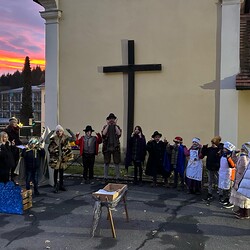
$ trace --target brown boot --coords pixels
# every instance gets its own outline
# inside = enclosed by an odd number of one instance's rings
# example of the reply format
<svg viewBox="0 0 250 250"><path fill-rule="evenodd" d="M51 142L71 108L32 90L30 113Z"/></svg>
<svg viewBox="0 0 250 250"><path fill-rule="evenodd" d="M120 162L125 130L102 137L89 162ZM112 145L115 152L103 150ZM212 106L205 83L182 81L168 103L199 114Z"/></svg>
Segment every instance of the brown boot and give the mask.
<svg viewBox="0 0 250 250"><path fill-rule="evenodd" d="M239 208L239 214L235 216L237 217L235 218L242 219L249 219L250 218L248 214L248 209L243 208Z"/></svg>

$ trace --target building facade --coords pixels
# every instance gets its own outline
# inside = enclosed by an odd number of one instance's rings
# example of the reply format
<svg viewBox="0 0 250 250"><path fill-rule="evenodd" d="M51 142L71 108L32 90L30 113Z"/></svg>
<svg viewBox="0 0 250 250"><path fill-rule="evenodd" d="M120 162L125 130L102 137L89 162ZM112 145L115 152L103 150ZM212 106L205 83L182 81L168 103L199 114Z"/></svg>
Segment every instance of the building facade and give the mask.
<svg viewBox="0 0 250 250"><path fill-rule="evenodd" d="M22 88L18 88L18 89L5 90L0 92L0 121L2 121L2 123L8 123L8 118L13 117L20 118L20 111L22 104ZM41 121L41 88L38 86L32 86L32 101L33 113L35 121Z"/></svg>
<svg viewBox="0 0 250 250"><path fill-rule="evenodd" d="M135 63L142 64L161 64L162 68L159 72L135 72L134 125L141 125L148 140L156 129L160 131L170 142L176 136L182 136L187 147L194 136L200 137L203 144L209 143L211 138L215 135L220 135L223 141L230 141L237 145L250 140L250 132L247 126L250 120L245 114L250 102L250 93L248 89L241 93L236 88L236 78L240 71L240 11L243 1L237 0L135 0L131 1L119 0L76 0L72 1L62 0L35 0L45 8L41 15L46 24L46 82L45 123L52 129L59 123L65 127L69 127L74 131L81 131L87 124L91 124L97 132L101 130L107 116L111 111L117 115L119 124L123 129L122 145L126 148L127 125L128 121L127 117L129 101L128 82L128 73L103 73L102 66L123 65L128 64L127 49L124 45L124 40L135 40Z"/></svg>

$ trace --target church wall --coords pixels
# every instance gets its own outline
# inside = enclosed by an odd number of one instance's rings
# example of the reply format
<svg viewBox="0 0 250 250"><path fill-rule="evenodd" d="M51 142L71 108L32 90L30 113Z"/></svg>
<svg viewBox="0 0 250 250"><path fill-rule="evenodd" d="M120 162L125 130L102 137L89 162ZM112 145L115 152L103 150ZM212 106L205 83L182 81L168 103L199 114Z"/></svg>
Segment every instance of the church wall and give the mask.
<svg viewBox="0 0 250 250"><path fill-rule="evenodd" d="M250 97L250 92L249 90L245 90L243 91L239 91L239 114L238 118L239 122L238 135L238 147L239 147L245 142L250 141L250 131L249 126L250 122L249 111L250 107L249 103Z"/></svg>
<svg viewBox="0 0 250 250"><path fill-rule="evenodd" d="M123 77L121 73L111 74L98 73L98 66L122 65L122 58L121 39L128 39L135 40L135 64L161 63L163 67L162 72L144 72L136 73L135 84L136 97L135 104L135 125L141 125L148 140L155 130L159 130L170 142L177 135L183 137L185 144L190 145L191 137L199 136L204 144L208 143L215 132L216 89L218 85L216 78L216 69L219 65L216 61L217 27L217 6L215 0L135 0L131 1L119 0L76 0L72 1L60 0L59 9L63 10L60 22L60 59L59 72L60 84L59 88L60 94L59 106L60 110L59 120L62 125L70 128L74 131L81 131L86 125L91 124L95 130L100 131L108 114L113 111L118 117L118 123L126 133L124 110L124 90Z"/></svg>

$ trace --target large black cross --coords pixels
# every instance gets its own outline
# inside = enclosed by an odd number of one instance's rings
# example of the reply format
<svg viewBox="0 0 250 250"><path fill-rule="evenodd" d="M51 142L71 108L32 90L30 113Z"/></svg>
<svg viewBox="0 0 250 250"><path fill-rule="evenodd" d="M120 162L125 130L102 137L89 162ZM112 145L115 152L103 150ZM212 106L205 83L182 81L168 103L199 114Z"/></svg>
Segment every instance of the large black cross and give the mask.
<svg viewBox="0 0 250 250"><path fill-rule="evenodd" d="M163 68L161 64L135 64L134 45L134 40L128 40L128 65L112 66L107 66L103 67L103 73L111 73L120 72L128 74L128 103L127 124L127 142L128 142L134 127L134 108L135 86L135 72L138 71L159 71Z"/></svg>

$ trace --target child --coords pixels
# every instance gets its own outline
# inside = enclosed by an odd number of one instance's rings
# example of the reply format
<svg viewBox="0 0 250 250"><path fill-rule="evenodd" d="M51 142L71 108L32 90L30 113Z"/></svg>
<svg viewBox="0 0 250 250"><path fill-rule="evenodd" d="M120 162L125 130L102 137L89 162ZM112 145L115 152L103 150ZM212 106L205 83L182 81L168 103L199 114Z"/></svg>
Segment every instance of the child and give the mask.
<svg viewBox="0 0 250 250"><path fill-rule="evenodd" d="M147 143L146 148L149 154L149 155L146 167L146 174L153 177L153 182L151 186L155 187L157 183L157 175L160 174L164 176L165 178L165 173L163 167L164 154L166 149L166 143L160 140L162 136L162 134L157 131L155 131L152 136L152 140Z"/></svg>
<svg viewBox="0 0 250 250"><path fill-rule="evenodd" d="M196 193L197 194L201 194L201 190L202 172L203 167L202 160L201 160L203 157L201 153L201 150L200 139L196 137L192 139L192 145L190 149L189 150L185 149L184 149L186 157L187 156L189 156L189 158L186 170L186 183L189 189L188 193L192 194Z"/></svg>
<svg viewBox="0 0 250 250"><path fill-rule="evenodd" d="M83 166L84 168L83 173L83 177L85 181L86 184L89 184L94 177L94 167L95 157L98 153L99 146L102 142L102 138L100 133L96 133L96 136L92 136L92 132L95 132L89 124L83 131L85 132L85 136L83 136L79 139L80 132L79 134L79 131L76 135L76 145L79 145L80 149L80 154L82 157Z"/></svg>
<svg viewBox="0 0 250 250"><path fill-rule="evenodd" d="M126 157L126 164L127 168L129 166L131 162L133 162L134 168L134 184L136 185L138 181L138 169L139 171L139 184L142 185L142 163L144 162L146 154L146 141L145 137L142 132L142 128L140 126L136 126L129 140L127 148Z"/></svg>
<svg viewBox="0 0 250 250"><path fill-rule="evenodd" d="M220 142L220 138L217 136L211 140L211 146L205 145L202 148L202 154L203 156L207 156L206 161L206 166L208 177L208 193L206 199L204 199L208 201L213 199L213 193L212 195L213 189L213 185L217 185L218 183L218 173L220 166L220 150L221 150L219 146Z"/></svg>
<svg viewBox="0 0 250 250"><path fill-rule="evenodd" d="M225 206L231 206L231 205L229 201L231 186L231 179L233 179L232 173L234 173L232 169L236 166L233 160L232 159L232 154L233 152L236 148L233 144L229 142L225 142L223 147L223 151L222 156L220 160L219 179L218 185L219 189L220 202Z"/></svg>
<svg viewBox="0 0 250 250"><path fill-rule="evenodd" d="M50 159L49 164L52 169L54 169L54 193L58 193L58 190L65 191L67 190L64 186L64 181L63 179L64 171L67 167L67 162L73 159L73 154L71 150L70 143L71 142L75 141L75 136L71 130L70 129L66 129L71 136L71 137L65 134L64 129L61 125L57 125L55 129L50 132L47 136L45 140L45 144L49 143L48 150L50 155ZM58 184L58 172L59 174L59 187ZM56 134L52 136L52 135L55 131Z"/></svg>
<svg viewBox="0 0 250 250"><path fill-rule="evenodd" d="M237 218L241 219L249 216L250 203L250 199L244 196L237 192L238 188L243 176L246 169L250 161L250 159L248 155L249 153L250 147L250 143L244 143L241 148L241 150L239 158L236 165L236 173L234 183L232 188L229 203L239 207L240 208L236 211L233 212L235 213Z"/></svg>
<svg viewBox="0 0 250 250"><path fill-rule="evenodd" d="M35 196L40 194L38 190L38 178L39 170L41 166L41 158L46 156L45 155L45 151L44 149L39 147L39 141L35 138L31 138L28 143L27 148L23 149L21 156L23 156L26 175L26 189L29 190L30 188L30 182L32 181L34 188L34 192Z"/></svg>
<svg viewBox="0 0 250 250"><path fill-rule="evenodd" d="M12 146L9 140L8 139L8 134L5 132L1 132L0 135L0 182L1 182L5 183L9 181L9 178L10 170L15 167L15 161L12 150Z"/></svg>
<svg viewBox="0 0 250 250"><path fill-rule="evenodd" d="M175 171L174 172L174 186L172 187L177 188L178 186L178 179L180 176L181 184L181 188L183 191L184 187L184 174L186 161L186 157L184 153L184 148L186 148L187 147L183 145L183 140L180 136L178 136L173 139L174 145L170 145L168 142L167 149L168 153L169 151L170 156L171 170ZM170 176L171 173L167 174Z"/></svg>

